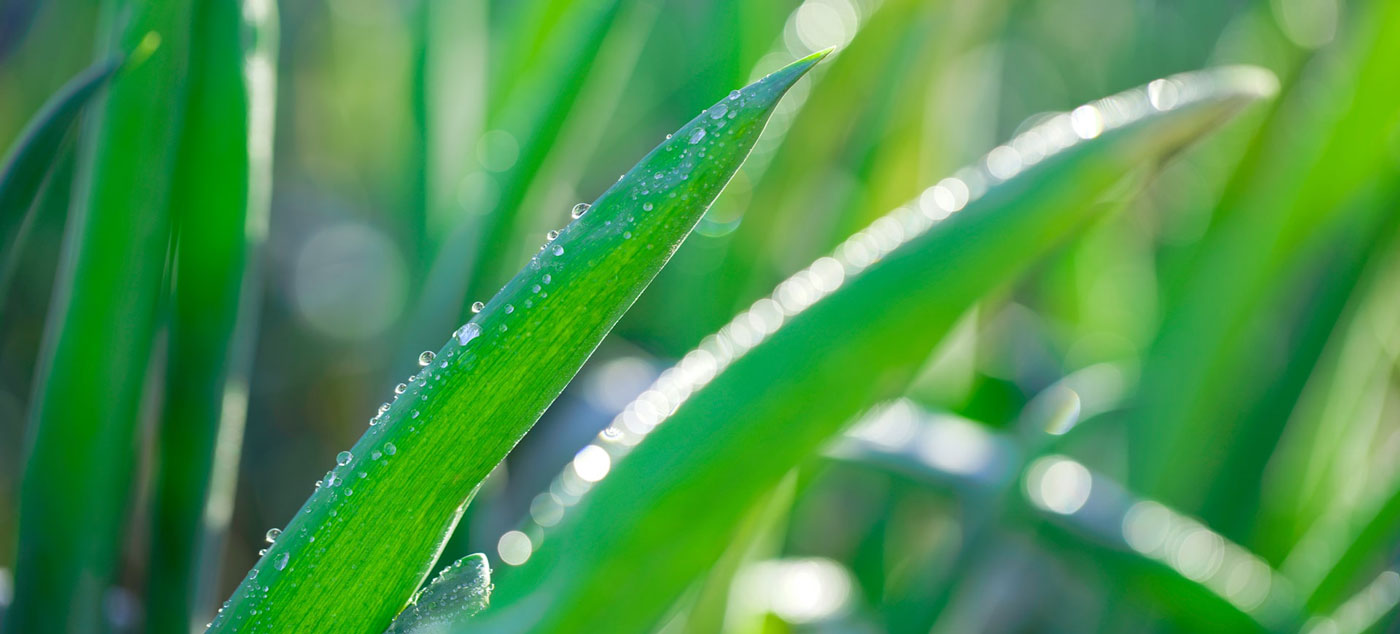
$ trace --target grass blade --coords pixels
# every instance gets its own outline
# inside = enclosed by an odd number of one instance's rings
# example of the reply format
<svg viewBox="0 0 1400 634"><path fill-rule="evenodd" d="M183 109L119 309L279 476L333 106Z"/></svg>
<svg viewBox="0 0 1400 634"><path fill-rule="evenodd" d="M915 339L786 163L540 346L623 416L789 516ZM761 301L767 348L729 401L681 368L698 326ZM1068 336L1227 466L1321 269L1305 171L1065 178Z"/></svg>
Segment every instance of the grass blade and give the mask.
<svg viewBox="0 0 1400 634"><path fill-rule="evenodd" d="M113 0L103 5L110 41L103 44L104 54L159 44L140 65L132 67L107 93L89 121L79 182L39 365L36 393L31 412L31 435L20 498L20 528L14 603L8 618L9 631L99 631L104 595L115 573L132 482L139 405L153 340L169 237L168 196L182 105L189 8L186 3Z"/></svg>
<svg viewBox="0 0 1400 634"><path fill-rule="evenodd" d="M70 130L84 107L119 69L122 63L117 59L110 59L94 65L72 79L50 98L26 126L0 166L0 253L4 254L0 267L0 309L18 262L18 253L23 246L25 230L30 223L35 200Z"/></svg>
<svg viewBox="0 0 1400 634"><path fill-rule="evenodd" d="M288 632L293 631L382 632L424 579L475 488L544 411L682 241L748 153L780 96L823 56L807 57L728 97L687 124L608 189L585 214L552 239L539 254L436 353L424 353L419 362L425 368L395 391L401 394L371 422L371 429L347 451L241 584L212 627L213 632ZM346 579L373 579L373 583L337 583Z"/></svg>
<svg viewBox="0 0 1400 634"><path fill-rule="evenodd" d="M1256 69L1226 69L1172 78L1059 115L991 152L985 160L930 189L914 204L895 211L841 245L836 257L820 258L700 345L623 412L587 451L592 463L607 459L612 471L544 540L539 550L518 571L502 571L495 608L481 616L492 631L646 631L723 549L741 513L864 408L898 394L933 347L973 302L1008 280L1101 213L1098 201L1137 167L1159 159L1221 123L1238 108L1273 91L1273 76ZM640 447L615 465L612 460L640 442Z"/></svg>
<svg viewBox="0 0 1400 634"><path fill-rule="evenodd" d="M187 634L193 625L206 623L209 615L193 613L202 594L200 571L217 570L217 558L203 559L206 540L215 539L225 526L206 517L211 480L216 469L216 442L239 445L248 389L238 361L251 355L252 300L261 289L254 276L244 276L249 260L264 238L269 203L276 32L272 3L261 0L220 0L195 5L192 31L201 45L192 51L189 92L171 203L175 244L168 359L164 407L158 438L158 459L154 483L146 629L153 633Z"/></svg>

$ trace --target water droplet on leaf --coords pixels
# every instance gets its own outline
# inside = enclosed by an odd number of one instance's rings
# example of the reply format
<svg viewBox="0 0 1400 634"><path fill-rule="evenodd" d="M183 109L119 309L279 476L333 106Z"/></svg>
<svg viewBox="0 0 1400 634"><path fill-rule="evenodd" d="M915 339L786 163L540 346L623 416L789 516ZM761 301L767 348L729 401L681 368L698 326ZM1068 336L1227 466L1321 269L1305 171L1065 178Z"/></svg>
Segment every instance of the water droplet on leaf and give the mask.
<svg viewBox="0 0 1400 634"><path fill-rule="evenodd" d="M475 323L467 323L458 330L454 334L460 345L466 346L470 341L479 336L481 331L479 326Z"/></svg>

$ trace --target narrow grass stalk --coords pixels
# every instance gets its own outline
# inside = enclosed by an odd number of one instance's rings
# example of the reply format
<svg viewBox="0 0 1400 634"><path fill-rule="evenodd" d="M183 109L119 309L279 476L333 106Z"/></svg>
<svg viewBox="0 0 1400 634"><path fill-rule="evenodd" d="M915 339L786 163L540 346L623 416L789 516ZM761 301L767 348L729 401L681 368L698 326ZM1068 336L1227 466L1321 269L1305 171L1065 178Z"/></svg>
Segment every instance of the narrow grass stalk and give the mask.
<svg viewBox="0 0 1400 634"><path fill-rule="evenodd" d="M206 539L217 538L228 518L206 513L216 460L215 441L239 443L239 435L220 434L223 423L241 429L241 417L246 409L246 378L234 379L235 360L251 353L252 331L246 324L237 338L238 321L256 317L242 306L262 287L245 272L266 231L274 104L276 36L274 6L266 0L216 0L195 5L192 32L199 46L191 50L190 81L171 199L175 248L167 371L153 499L146 632L185 634L210 616L195 613L202 570L217 570L219 561L204 559Z"/></svg>
<svg viewBox="0 0 1400 634"><path fill-rule="evenodd" d="M508 275L520 218L530 216L519 209L533 179L548 154L568 112L575 104L590 66L623 5L635 0L540 0L525 7L509 29L512 49L503 52L498 72L491 73L483 132L510 139L502 142L515 145L515 160L502 172L494 173L482 166L474 175L488 185L474 189L475 196L460 202L455 222L432 253L433 260L408 335L414 350L426 344L425 333L440 332L465 315L478 296L489 294Z"/></svg>

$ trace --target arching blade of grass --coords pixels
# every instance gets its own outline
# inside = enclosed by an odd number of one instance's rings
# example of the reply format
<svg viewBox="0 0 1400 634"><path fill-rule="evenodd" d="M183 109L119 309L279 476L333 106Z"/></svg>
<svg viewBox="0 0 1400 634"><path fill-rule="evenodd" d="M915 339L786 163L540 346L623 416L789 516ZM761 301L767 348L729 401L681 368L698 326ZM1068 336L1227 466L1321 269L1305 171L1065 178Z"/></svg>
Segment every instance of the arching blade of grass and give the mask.
<svg viewBox="0 0 1400 634"><path fill-rule="evenodd" d="M35 200L70 130L84 107L100 90L122 65L120 59L112 58L94 65L69 81L51 98L25 127L0 166L0 255L0 310L18 261L18 252L22 247Z"/></svg>
<svg viewBox="0 0 1400 634"><path fill-rule="evenodd" d="M370 421L371 429L348 451L342 452L315 492L241 584L211 629L216 632L383 632L429 571L474 489L539 417L682 241L748 153L780 96L823 56L807 57L719 101L650 153L542 249L472 320L460 328L438 352L420 356L421 371L396 389L399 396Z"/></svg>
<svg viewBox="0 0 1400 634"><path fill-rule="evenodd" d="M1129 174L1158 160L1222 123L1238 108L1273 91L1273 77L1258 69L1232 68L1174 77L1052 117L848 240L836 252L790 278L665 373L577 458L565 475L586 486L611 465L612 472L544 539L540 549L520 569L501 571L493 608L479 617L488 631L646 631L723 549L741 513L864 408L902 392L918 366L971 303L1007 281L1102 213L1101 201ZM612 460L640 442L639 448L614 465Z"/></svg>
<svg viewBox="0 0 1400 634"><path fill-rule="evenodd" d="M98 47L103 56L159 44L143 62L128 69L95 106L84 132L80 173L37 373L37 386L30 414L30 439L20 497L19 536L14 603L8 616L9 631L100 631L104 596L116 569L136 455L137 417L152 345L169 239L168 196L182 107L189 11L188 3L112 0L103 4L106 40Z"/></svg>
<svg viewBox="0 0 1400 634"><path fill-rule="evenodd" d="M199 45L191 51L189 92L171 200L175 248L164 408L158 434L158 455L153 490L146 632L187 634L193 624L207 623L209 615L195 613L198 598L210 599L200 580L217 578L218 558L204 549L207 540L217 540L227 521L228 511L205 514L208 504L227 505L231 500L209 501L210 483L217 469L235 469L247 397L247 372L257 295L262 290L254 275L245 275L250 258L265 237L270 190L276 32L273 2L266 0L216 0L195 5L192 31ZM231 464L217 464L216 455L232 457ZM226 446L216 454L216 441Z"/></svg>

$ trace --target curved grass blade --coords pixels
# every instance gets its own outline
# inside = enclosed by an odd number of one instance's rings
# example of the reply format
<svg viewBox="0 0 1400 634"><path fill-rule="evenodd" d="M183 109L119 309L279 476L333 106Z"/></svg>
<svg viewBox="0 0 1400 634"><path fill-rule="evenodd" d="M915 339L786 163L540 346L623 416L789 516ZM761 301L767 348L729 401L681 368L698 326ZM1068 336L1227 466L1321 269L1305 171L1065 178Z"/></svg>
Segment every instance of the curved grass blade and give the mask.
<svg viewBox="0 0 1400 634"><path fill-rule="evenodd" d="M538 551L519 569L502 571L495 607L479 617L491 631L645 631L720 552L744 510L866 407L900 393L930 351L972 303L1008 280L1102 213L1099 201L1136 169L1164 157L1227 119L1236 109L1274 91L1274 77L1256 68L1229 68L1174 77L1058 115L989 153L985 159L930 188L915 202L884 217L785 282L690 353L621 414L585 452L595 475L605 463L612 471L543 541ZM625 460L613 460L641 443ZM589 484L571 467L576 483Z"/></svg>
<svg viewBox="0 0 1400 634"><path fill-rule="evenodd" d="M85 126L78 182L36 376L28 450L20 496L19 535L14 602L7 616L9 631L102 631L103 599L116 571L136 463L137 421L154 338L169 239L169 189L183 107L189 20L189 3L112 0L104 3L104 57L122 49L150 52L139 65L133 64L106 93Z"/></svg>
<svg viewBox="0 0 1400 634"><path fill-rule="evenodd" d="M57 155L84 106L93 98L123 64L119 58L111 58L92 66L69 81L47 101L26 126L0 166L0 254L4 254L0 266L0 309L7 294L27 228L30 224L34 201L46 180Z"/></svg>
<svg viewBox="0 0 1400 634"><path fill-rule="evenodd" d="M260 284L248 265L265 237L270 196L275 75L276 15L269 0L219 0L194 6L193 33L200 46L192 50L188 100L171 198L175 246L164 405L158 433L158 457L153 485L146 632L188 634L192 625L208 623L211 593L204 580L218 578L218 550L208 547L220 542L229 513L205 511L231 502L209 498L216 471L236 468L247 401L247 377Z"/></svg>
<svg viewBox="0 0 1400 634"><path fill-rule="evenodd" d="M426 352L418 359L423 369L395 391L401 395L383 406L366 433L350 451L342 452L315 492L240 585L210 631L243 633L309 631L382 633L424 579L475 488L545 410L683 240L748 153L781 95L825 54L809 56L729 96L687 124L614 184L579 218L551 240L537 256L436 353Z"/></svg>
<svg viewBox="0 0 1400 634"><path fill-rule="evenodd" d="M489 564L484 554L474 554L455 562L452 566L446 568L416 595L409 607L396 618L385 634L424 634L444 632L452 627L460 625L487 607L492 589Z"/></svg>

